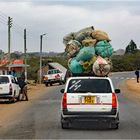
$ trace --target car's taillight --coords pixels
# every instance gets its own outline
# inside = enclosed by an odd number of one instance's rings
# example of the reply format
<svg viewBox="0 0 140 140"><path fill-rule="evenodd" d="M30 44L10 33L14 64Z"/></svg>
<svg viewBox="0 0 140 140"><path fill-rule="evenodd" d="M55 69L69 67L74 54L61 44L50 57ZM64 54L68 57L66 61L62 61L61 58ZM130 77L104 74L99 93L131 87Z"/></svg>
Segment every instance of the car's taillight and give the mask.
<svg viewBox="0 0 140 140"><path fill-rule="evenodd" d="M62 106L63 108L67 108L67 93L64 93L62 102Z"/></svg>
<svg viewBox="0 0 140 140"><path fill-rule="evenodd" d="M12 94L12 84L10 84L9 87L9 93Z"/></svg>
<svg viewBox="0 0 140 140"><path fill-rule="evenodd" d="M112 93L112 108L116 108L117 107L117 103L116 94L114 93Z"/></svg>

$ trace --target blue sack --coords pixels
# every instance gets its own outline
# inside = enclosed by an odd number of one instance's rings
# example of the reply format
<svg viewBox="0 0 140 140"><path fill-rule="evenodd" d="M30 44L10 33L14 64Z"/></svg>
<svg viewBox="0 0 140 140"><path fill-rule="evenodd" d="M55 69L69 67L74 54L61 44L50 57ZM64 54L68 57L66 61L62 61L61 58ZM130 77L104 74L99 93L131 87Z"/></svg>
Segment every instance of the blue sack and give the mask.
<svg viewBox="0 0 140 140"><path fill-rule="evenodd" d="M83 66L82 68L82 64L81 66L80 63L74 58L72 58L68 64L68 66L71 72L74 73L83 73L84 71Z"/></svg>
<svg viewBox="0 0 140 140"><path fill-rule="evenodd" d="M95 50L93 46L88 46L90 47L84 47L81 49L80 50L76 56L76 60L79 61L87 61L91 60L91 57L92 59L95 54Z"/></svg>
<svg viewBox="0 0 140 140"><path fill-rule="evenodd" d="M108 57L112 56L113 52L113 49L110 43L105 40L103 41L99 41L95 46L95 51L96 55L99 55L104 58L107 57Z"/></svg>

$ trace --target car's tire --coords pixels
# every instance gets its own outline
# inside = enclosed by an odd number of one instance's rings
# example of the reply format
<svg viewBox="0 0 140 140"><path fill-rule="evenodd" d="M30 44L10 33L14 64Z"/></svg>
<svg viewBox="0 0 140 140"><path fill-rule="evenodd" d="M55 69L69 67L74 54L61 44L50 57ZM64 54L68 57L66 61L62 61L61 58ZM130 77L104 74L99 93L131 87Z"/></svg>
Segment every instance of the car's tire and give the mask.
<svg viewBox="0 0 140 140"><path fill-rule="evenodd" d="M50 86L52 86L52 83L50 83Z"/></svg>
<svg viewBox="0 0 140 140"><path fill-rule="evenodd" d="M48 83L45 84L47 88L48 84Z"/></svg>
<svg viewBox="0 0 140 140"><path fill-rule="evenodd" d="M61 114L61 128L64 129L69 129L69 122L68 121L64 121L64 119Z"/></svg>
<svg viewBox="0 0 140 140"><path fill-rule="evenodd" d="M16 101L15 95L14 97L9 99L10 103L15 103Z"/></svg>
<svg viewBox="0 0 140 140"><path fill-rule="evenodd" d="M21 101L22 99L22 93L19 93L19 96L17 97L17 101Z"/></svg>
<svg viewBox="0 0 140 140"><path fill-rule="evenodd" d="M64 129L69 129L69 123L67 122L61 122L61 128Z"/></svg>
<svg viewBox="0 0 140 140"><path fill-rule="evenodd" d="M14 96L8 100L12 103L15 103L17 100L15 96L16 96L16 93L14 91Z"/></svg>
<svg viewBox="0 0 140 140"><path fill-rule="evenodd" d="M112 129L118 129L119 127L119 113L118 113L116 118L115 119L115 123L112 123L111 126Z"/></svg>
<svg viewBox="0 0 140 140"><path fill-rule="evenodd" d="M118 129L119 128L119 124L117 122L116 124L112 124L111 127L113 129Z"/></svg>

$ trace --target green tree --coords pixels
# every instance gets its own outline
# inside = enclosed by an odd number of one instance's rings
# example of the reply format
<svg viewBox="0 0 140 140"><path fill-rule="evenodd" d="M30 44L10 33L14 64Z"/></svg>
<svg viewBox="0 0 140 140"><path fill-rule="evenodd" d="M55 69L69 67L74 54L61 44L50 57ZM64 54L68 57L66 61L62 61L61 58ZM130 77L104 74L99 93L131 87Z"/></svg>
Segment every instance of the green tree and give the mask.
<svg viewBox="0 0 140 140"><path fill-rule="evenodd" d="M137 52L137 45L136 44L132 39L126 48L125 53L126 54L133 54Z"/></svg>

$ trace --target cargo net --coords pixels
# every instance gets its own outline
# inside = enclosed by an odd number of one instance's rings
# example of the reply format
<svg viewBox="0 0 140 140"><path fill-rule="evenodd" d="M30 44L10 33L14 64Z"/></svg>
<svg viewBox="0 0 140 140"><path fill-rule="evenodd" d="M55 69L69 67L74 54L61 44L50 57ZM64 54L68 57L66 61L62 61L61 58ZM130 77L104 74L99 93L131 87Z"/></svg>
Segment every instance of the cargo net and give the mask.
<svg viewBox="0 0 140 140"><path fill-rule="evenodd" d="M73 32L67 35L63 38L63 42L65 46L65 52L69 60L68 61L69 72L71 73L71 77L73 75L82 76L86 75L95 76L107 76L111 70L112 66L111 60L110 57L111 57L113 53L113 49L111 44L109 42L111 41L107 33L103 31L99 30L95 30L93 26L85 28L77 32Z"/></svg>

